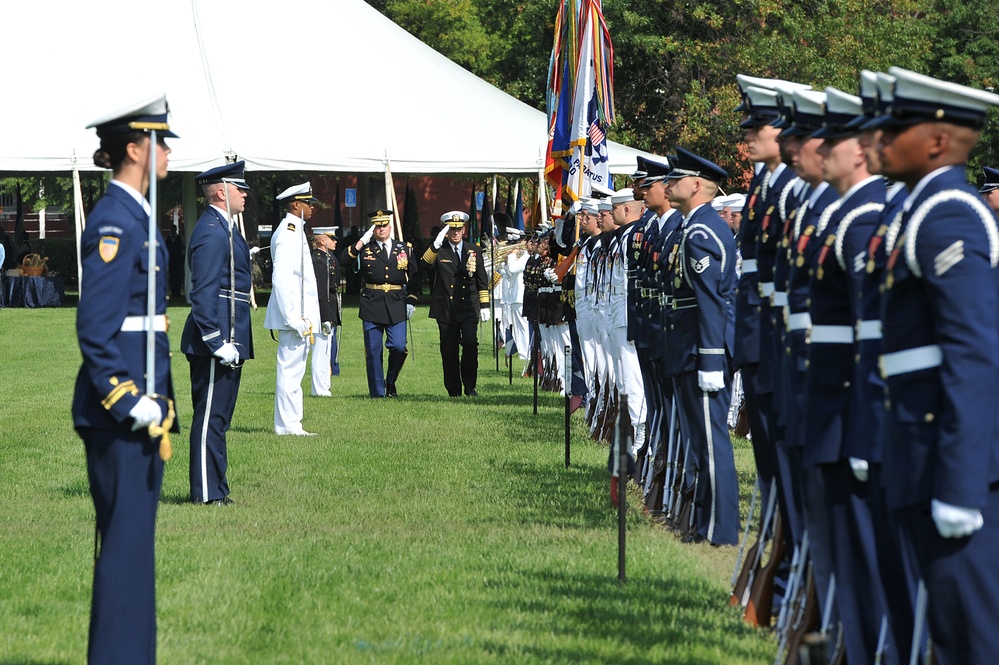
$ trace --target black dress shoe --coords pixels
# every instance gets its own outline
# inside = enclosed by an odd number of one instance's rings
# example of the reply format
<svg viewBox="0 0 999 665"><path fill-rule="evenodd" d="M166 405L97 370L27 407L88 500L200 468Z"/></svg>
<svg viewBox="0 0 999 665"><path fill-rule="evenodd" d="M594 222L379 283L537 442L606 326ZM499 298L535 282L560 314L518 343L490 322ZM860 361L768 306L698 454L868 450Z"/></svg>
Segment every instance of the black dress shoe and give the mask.
<svg viewBox="0 0 999 665"><path fill-rule="evenodd" d="M390 385L386 384L386 397L391 398L397 397L397 393L396 388L394 384Z"/></svg>
<svg viewBox="0 0 999 665"><path fill-rule="evenodd" d="M204 505L225 506L233 505L235 502L227 496L219 499L207 501Z"/></svg>
<svg viewBox="0 0 999 665"><path fill-rule="evenodd" d="M479 395L475 389L472 389L465 392L465 396L474 397Z"/></svg>
<svg viewBox="0 0 999 665"><path fill-rule="evenodd" d="M461 397L461 393L460 392L458 393L449 393L449 397L455 398L460 397Z"/></svg>
<svg viewBox="0 0 999 665"><path fill-rule="evenodd" d="M683 538L681 542L684 544L698 544L704 542L705 538L699 534L695 533L692 533Z"/></svg>

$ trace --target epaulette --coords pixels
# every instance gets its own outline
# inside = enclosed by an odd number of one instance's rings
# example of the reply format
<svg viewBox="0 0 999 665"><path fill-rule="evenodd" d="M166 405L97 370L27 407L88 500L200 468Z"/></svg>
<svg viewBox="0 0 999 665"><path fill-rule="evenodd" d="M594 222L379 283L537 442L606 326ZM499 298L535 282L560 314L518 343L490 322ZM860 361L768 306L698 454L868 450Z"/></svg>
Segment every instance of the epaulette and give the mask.
<svg viewBox="0 0 999 665"><path fill-rule="evenodd" d="M845 271L849 272L843 255L843 248L846 232L852 222L857 218L863 215L873 212L880 212L884 209L885 205L881 203L872 202L860 206L849 212L841 221L837 229L835 244L835 254L840 267Z"/></svg>
<svg viewBox="0 0 999 665"><path fill-rule="evenodd" d="M917 278L922 278L922 272L916 257L916 240L919 227L934 207L940 204L953 201L968 204L980 218L984 226L989 245L990 264L994 269L999 263L999 230L992 212L978 196L961 190L953 189L936 193L921 204L913 214L907 227L905 239L905 257L910 270ZM962 245L955 243L959 255L953 260L948 260L948 268L963 257ZM943 271L938 264L937 275L942 274ZM949 246L942 254L953 251Z"/></svg>

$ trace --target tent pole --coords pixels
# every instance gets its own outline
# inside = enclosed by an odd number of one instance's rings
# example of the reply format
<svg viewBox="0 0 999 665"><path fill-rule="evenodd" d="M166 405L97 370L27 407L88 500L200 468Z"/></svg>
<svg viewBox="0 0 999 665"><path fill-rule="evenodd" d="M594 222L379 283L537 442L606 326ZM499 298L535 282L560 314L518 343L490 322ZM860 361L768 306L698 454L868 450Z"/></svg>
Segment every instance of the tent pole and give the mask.
<svg viewBox="0 0 999 665"><path fill-rule="evenodd" d="M78 293L82 295L82 266L81 243L82 233L85 227L85 216L80 173L77 167L75 153L73 159L73 186L75 229L75 238L77 254L78 289Z"/></svg>
<svg viewBox="0 0 999 665"><path fill-rule="evenodd" d="M541 222L548 221L547 196L545 190L546 182L545 184L544 169L542 168L538 170L538 195L540 203L541 215Z"/></svg>

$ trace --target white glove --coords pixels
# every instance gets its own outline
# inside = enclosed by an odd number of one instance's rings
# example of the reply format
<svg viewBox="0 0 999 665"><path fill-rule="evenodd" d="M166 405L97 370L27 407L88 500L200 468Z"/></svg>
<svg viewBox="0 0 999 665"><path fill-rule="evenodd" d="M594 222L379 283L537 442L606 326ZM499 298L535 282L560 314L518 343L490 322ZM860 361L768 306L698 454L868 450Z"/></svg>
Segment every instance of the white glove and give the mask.
<svg viewBox="0 0 999 665"><path fill-rule="evenodd" d="M861 482L867 482L869 478L869 465L868 461L860 458L850 457L849 461L854 477Z"/></svg>
<svg viewBox="0 0 999 665"><path fill-rule="evenodd" d="M255 246L249 248L249 254L251 258L261 251L260 247Z"/></svg>
<svg viewBox="0 0 999 665"><path fill-rule="evenodd" d="M546 279L553 284L559 284L559 280L554 268L547 268L543 274Z"/></svg>
<svg viewBox="0 0 999 665"><path fill-rule="evenodd" d="M232 343L226 342L212 354L217 357L218 357L223 365L235 365L239 360L239 356L238 351Z"/></svg>
<svg viewBox="0 0 999 665"><path fill-rule="evenodd" d="M332 331L332 323L328 321L324 321L322 324L322 334L325 336L329 336Z"/></svg>
<svg viewBox="0 0 999 665"><path fill-rule="evenodd" d="M435 251L439 250L442 246L446 237L446 236L450 229L450 226L444 225L433 242L433 247Z"/></svg>
<svg viewBox="0 0 999 665"><path fill-rule="evenodd" d="M407 303L406 306L406 316L407 320L412 318L412 317L415 312L415 306Z"/></svg>
<svg viewBox="0 0 999 665"><path fill-rule="evenodd" d="M373 236L375 226L373 225L367 229L367 230L360 238L359 242L362 247L370 242Z"/></svg>
<svg viewBox="0 0 999 665"><path fill-rule="evenodd" d="M490 312L488 308L480 308L480 320L483 322L488 322L490 319Z"/></svg>
<svg viewBox="0 0 999 665"><path fill-rule="evenodd" d="M306 319L300 319L299 321L293 324L293 328L303 340L308 336L311 328L311 323Z"/></svg>
<svg viewBox="0 0 999 665"><path fill-rule="evenodd" d="M135 420L132 426L132 431L136 431L147 428L150 426L159 424L162 418L162 412L158 403L154 400L146 396L142 396L129 412L129 416Z"/></svg>
<svg viewBox="0 0 999 665"><path fill-rule="evenodd" d="M941 537L948 538L957 538L969 536L983 526L984 520L980 510L973 508L968 508L956 506L933 499L931 503L931 510L932 518Z"/></svg>
<svg viewBox="0 0 999 665"><path fill-rule="evenodd" d="M702 371L698 370L698 385L701 390L707 392L717 392L725 387L724 371Z"/></svg>

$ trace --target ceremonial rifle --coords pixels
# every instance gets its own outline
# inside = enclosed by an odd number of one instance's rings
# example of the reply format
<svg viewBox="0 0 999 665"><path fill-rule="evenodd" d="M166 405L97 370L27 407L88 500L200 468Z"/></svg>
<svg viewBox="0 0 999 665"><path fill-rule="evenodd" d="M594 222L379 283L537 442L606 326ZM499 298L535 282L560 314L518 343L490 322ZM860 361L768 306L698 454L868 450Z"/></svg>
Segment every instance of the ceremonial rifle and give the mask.
<svg viewBox="0 0 999 665"><path fill-rule="evenodd" d="M618 580L622 583L626 581L626 573L625 569L626 561L625 551L626 543L626 519L627 503L626 498L627 476L627 450L630 443L631 431L630 422L627 416L627 395L621 395L621 403L618 413L618 419L616 431L618 464Z"/></svg>
<svg viewBox="0 0 999 665"><path fill-rule="evenodd" d="M744 556L752 521L754 516L760 487L760 479L758 473L754 484L749 508L743 532L742 540L732 574L730 582L730 587L733 593L741 570Z"/></svg>
<svg viewBox="0 0 999 665"><path fill-rule="evenodd" d="M779 510L774 515L774 527L772 531L770 557L766 565L758 571L752 587L744 616L745 621L751 625L758 627L769 627L771 623L774 592L774 581L778 568L783 561L786 551L786 547L783 535L783 523Z"/></svg>
<svg viewBox="0 0 999 665"><path fill-rule="evenodd" d="M772 480L767 507L759 528L756 541L749 551L742 571L737 582L730 600L731 605L739 604L745 608L748 604L756 573L759 568L768 535L775 510L776 496L776 489L775 480Z"/></svg>

